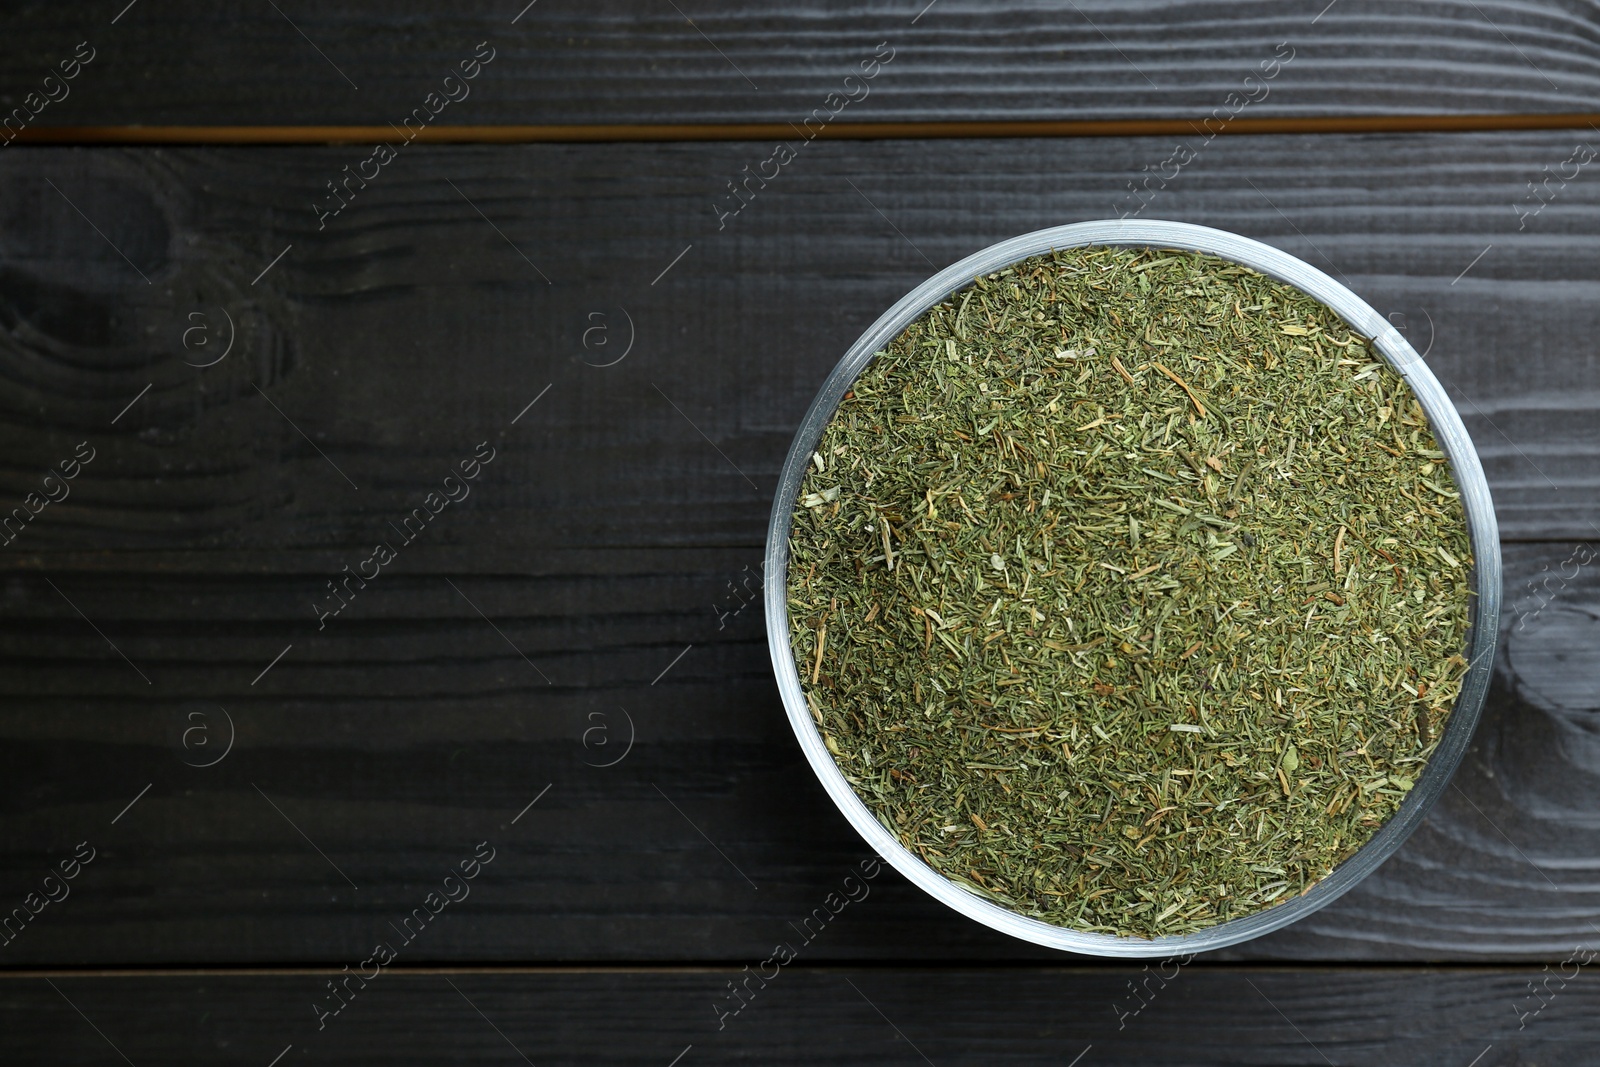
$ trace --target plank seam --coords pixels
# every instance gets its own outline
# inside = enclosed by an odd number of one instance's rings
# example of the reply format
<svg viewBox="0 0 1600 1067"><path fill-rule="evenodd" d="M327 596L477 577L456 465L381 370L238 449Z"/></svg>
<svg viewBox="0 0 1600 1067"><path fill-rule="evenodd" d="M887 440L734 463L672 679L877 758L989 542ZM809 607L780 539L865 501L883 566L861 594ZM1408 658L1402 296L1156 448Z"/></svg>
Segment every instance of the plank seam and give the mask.
<svg viewBox="0 0 1600 1067"><path fill-rule="evenodd" d="M386 967L385 973L416 977L455 975L497 976L603 974L634 975L702 974L736 972L749 965L744 959L685 963L651 963L635 962L552 964L418 964ZM241 966L142 965L23 967L0 970L0 981L56 978L153 978L285 977L341 973L342 964L296 964ZM1404 971L1433 973L1517 972L1550 960L1536 956L1525 960L1459 960L1440 963L1378 959L1298 961L1294 960L1196 961L1188 966L1200 971L1246 971L1255 972L1300 971ZM797 961L789 968L798 971L1044 971L1090 973L1133 966L1136 961L1107 959L1103 962L1071 962L937 959Z"/></svg>
<svg viewBox="0 0 1600 1067"><path fill-rule="evenodd" d="M1224 135L1455 132L1482 132L1594 128L1600 124L1600 113L1356 115L1238 118L1214 132L1202 128L1203 118L1107 120L1013 121L839 122L819 129L808 140L902 140L968 138L1008 139L1154 136L1198 133ZM382 142L394 131L388 125L115 125L31 126L4 143L64 145L120 144L125 145L296 145ZM750 123L551 125L445 125L423 128L414 139L428 144L582 143L787 140L795 133L792 124Z"/></svg>

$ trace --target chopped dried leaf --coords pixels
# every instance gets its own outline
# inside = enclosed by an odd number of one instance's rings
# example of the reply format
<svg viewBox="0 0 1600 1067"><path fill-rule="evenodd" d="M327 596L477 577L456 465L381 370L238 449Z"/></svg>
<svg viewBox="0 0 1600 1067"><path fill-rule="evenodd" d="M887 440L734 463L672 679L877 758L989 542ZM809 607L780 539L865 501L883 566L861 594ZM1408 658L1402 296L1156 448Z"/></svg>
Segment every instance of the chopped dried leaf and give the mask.
<svg viewBox="0 0 1600 1067"><path fill-rule="evenodd" d="M1091 246L1036 257L976 280L913 323L867 366L825 430L794 510L787 589L792 646L809 702L839 767L864 801L906 846L967 890L1039 919L1074 929L1144 937L1191 932L1292 899L1354 853L1393 815L1438 742L1464 674L1472 557L1459 493L1416 399L1372 346L1317 300L1248 268L1199 253Z"/></svg>

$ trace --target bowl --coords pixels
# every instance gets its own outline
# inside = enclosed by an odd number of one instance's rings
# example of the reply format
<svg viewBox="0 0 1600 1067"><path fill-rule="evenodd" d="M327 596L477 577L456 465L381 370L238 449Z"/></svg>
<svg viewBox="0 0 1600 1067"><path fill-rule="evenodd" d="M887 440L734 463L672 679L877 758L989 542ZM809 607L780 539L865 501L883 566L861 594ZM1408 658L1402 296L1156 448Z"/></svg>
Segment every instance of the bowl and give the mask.
<svg viewBox="0 0 1600 1067"><path fill-rule="evenodd" d="M936 273L897 302L857 339L826 378L798 428L783 467L773 503L765 551L764 604L770 654L784 707L802 750L829 797L871 848L915 885L954 910L993 929L1039 945L1097 956L1163 958L1233 945L1287 926L1338 899L1397 850L1448 786L1475 729L1487 691L1496 644L1501 590L1501 562L1497 522L1480 460L1455 407L1425 363L1388 320L1348 288L1311 265L1275 247L1227 231L1174 221L1123 219L1084 222L1039 230L994 244ZM1326 305L1372 344L1411 388L1451 465L1466 517L1474 559L1465 672L1459 694L1433 756L1400 807L1361 848L1301 895L1197 932L1146 939L1070 929L1031 918L974 894L933 869L887 830L854 791L828 751L807 706L792 649L787 601L788 544L797 494L810 458L841 400L873 357L926 311L982 275L1001 270L1023 259L1066 248L1095 245L1137 246L1202 252L1242 265L1295 287Z"/></svg>

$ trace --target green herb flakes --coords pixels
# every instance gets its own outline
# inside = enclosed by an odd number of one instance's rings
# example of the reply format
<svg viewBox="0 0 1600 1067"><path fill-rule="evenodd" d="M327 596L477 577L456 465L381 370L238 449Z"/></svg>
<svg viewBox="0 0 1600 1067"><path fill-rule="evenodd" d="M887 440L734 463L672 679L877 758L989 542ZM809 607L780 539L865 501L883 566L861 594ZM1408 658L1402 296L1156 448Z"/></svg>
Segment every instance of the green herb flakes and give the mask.
<svg viewBox="0 0 1600 1067"><path fill-rule="evenodd" d="M937 871L980 896L1061 927L1129 936L1179 935L1251 913L1305 891L1363 845L1402 802L1438 741L1463 677L1472 558L1458 491L1413 394L1364 338L1313 298L1250 269L1199 253L1092 246L1037 257L977 280L924 315L875 357L840 405L812 458L794 511L787 590L793 652L811 710L839 767L877 818Z"/></svg>

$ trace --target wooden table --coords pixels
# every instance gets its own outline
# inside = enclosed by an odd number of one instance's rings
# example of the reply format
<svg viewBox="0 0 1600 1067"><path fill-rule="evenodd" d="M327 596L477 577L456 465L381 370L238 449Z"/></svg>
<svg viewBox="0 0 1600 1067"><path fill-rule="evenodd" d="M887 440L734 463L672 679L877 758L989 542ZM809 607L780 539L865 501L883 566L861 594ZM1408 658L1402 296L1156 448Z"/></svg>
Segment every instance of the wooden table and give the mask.
<svg viewBox="0 0 1600 1067"><path fill-rule="evenodd" d="M1578 0L1028 3L643 2L230 3L25 4L5 20L0 165L0 505L26 509L0 537L2 908L23 908L0 946L0 1061L23 1064L848 1063L1518 1064L1595 1062L1600 931L1600 582L1589 559L1600 536L1600 161L1600 15ZM1294 927L1172 970L1066 956L1015 942L946 911L888 869L734 1015L727 993L870 855L809 773L776 697L755 590L775 476L802 411L841 352L883 309L932 271L1010 234L1134 210L1261 238L1330 271L1401 327L1454 397L1488 469L1505 543L1506 632L1482 726L1453 787L1400 852L1351 894Z"/></svg>

